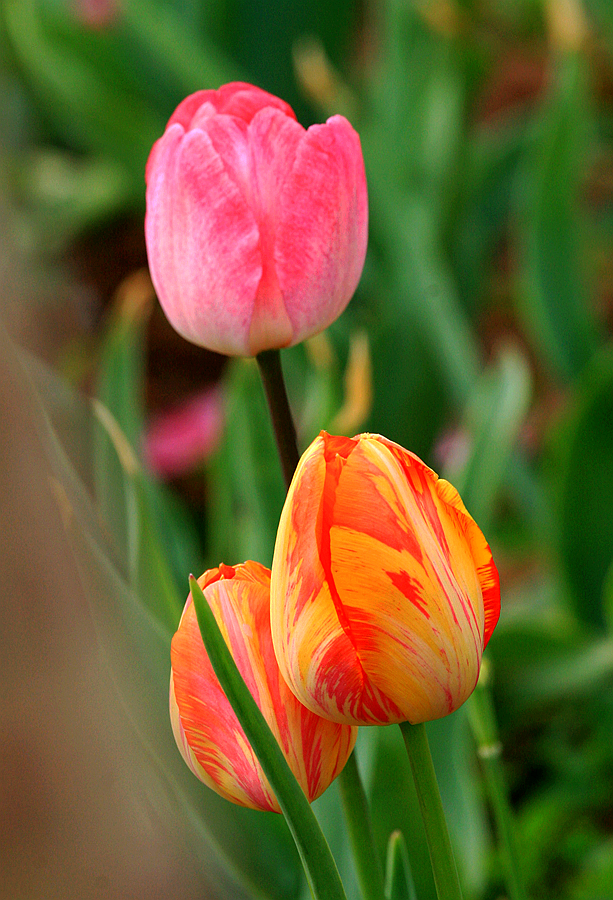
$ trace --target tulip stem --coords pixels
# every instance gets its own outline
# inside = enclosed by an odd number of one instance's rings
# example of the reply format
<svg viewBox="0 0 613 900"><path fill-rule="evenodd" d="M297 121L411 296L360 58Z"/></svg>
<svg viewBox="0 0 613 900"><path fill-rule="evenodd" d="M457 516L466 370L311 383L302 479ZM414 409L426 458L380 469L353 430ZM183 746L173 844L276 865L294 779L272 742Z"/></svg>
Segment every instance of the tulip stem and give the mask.
<svg viewBox="0 0 613 900"><path fill-rule="evenodd" d="M509 900L528 900L521 870L521 857L517 843L514 819L509 802L501 756L502 750L489 683L489 667L485 659L482 665L481 674L475 690L467 703L469 719L477 745L477 752L483 770L496 825Z"/></svg>
<svg viewBox="0 0 613 900"><path fill-rule="evenodd" d="M291 482L300 457L297 444L296 432L285 386L282 370L279 349L263 351L256 356L269 408L279 455L287 489Z"/></svg>
<svg viewBox="0 0 613 900"><path fill-rule="evenodd" d="M350 756L338 779L340 793L355 861L357 873L363 900L384 900L384 882L383 873L378 854L376 851L367 799L358 769L355 749Z"/></svg>
<svg viewBox="0 0 613 900"><path fill-rule="evenodd" d="M426 834L437 893L439 900L462 900L462 896L457 869L452 849L424 724L412 725L405 721L400 727L408 754Z"/></svg>

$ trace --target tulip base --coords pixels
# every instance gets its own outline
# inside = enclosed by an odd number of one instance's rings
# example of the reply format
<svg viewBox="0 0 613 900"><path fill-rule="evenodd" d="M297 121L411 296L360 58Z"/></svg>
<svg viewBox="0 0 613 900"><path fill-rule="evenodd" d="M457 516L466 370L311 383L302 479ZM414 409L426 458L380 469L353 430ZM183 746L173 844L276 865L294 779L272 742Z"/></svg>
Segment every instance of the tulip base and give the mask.
<svg viewBox="0 0 613 900"><path fill-rule="evenodd" d="M439 791L424 724L412 725L407 722L399 724L408 754L426 834L437 893L439 900L462 900L461 889Z"/></svg>

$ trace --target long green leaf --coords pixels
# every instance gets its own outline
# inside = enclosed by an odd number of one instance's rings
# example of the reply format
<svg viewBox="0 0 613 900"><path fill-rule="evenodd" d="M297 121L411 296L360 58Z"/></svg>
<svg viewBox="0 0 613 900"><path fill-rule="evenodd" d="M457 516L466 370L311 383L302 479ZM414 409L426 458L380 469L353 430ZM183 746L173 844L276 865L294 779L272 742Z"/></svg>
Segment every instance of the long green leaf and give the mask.
<svg viewBox="0 0 613 900"><path fill-rule="evenodd" d="M519 349L509 346L502 350L494 365L487 369L473 387L464 416L463 430L469 442L470 449L468 458L462 461L462 469L448 470L444 473L458 490L471 514L486 533L492 518L494 506L508 473L518 436L526 416L531 395L531 376L527 361Z"/></svg>
<svg viewBox="0 0 613 900"><path fill-rule="evenodd" d="M215 673L238 718L241 725L259 760L264 772L274 791L296 843L315 900L346 900L344 891L337 868L316 818L262 714L246 686L230 653L212 612L196 579L190 576L190 589L203 641Z"/></svg>
<svg viewBox="0 0 613 900"><path fill-rule="evenodd" d="M602 603L606 577L613 560L613 429L613 352L609 347L605 352L596 355L579 381L568 408L552 436L552 463L550 472L558 515L555 533L564 570L577 616L583 621L602 629L605 619Z"/></svg>
<svg viewBox="0 0 613 900"><path fill-rule="evenodd" d="M276 448L265 400L256 365L253 361L234 360L226 376L226 428L223 442L209 468L210 502L207 508L207 519L211 565L218 565L221 560L234 563L238 560L253 559L270 566L278 521L285 497L284 483L276 458Z"/></svg>
<svg viewBox="0 0 613 900"><path fill-rule="evenodd" d="M599 343L592 300L586 280L579 193L586 162L589 109L586 60L580 52L559 52L550 85L537 120L530 149L526 156L521 189L518 193L517 221L520 227L516 236L520 265L518 308L535 344L543 353L550 367L557 376L567 380L577 376Z"/></svg>
<svg viewBox="0 0 613 900"><path fill-rule="evenodd" d="M395 830L390 836L387 852L385 892L386 900L417 900L406 844L402 832Z"/></svg>
<svg viewBox="0 0 613 900"><path fill-rule="evenodd" d="M126 166L133 180L133 197L141 196L145 165L151 146L164 130L165 116L148 106L144 100L128 90L120 79L111 79L103 67L98 68L79 43L72 40L62 40L50 33L40 5L36 0L3 0L2 6L7 30L13 49L36 94L44 104L45 113L78 148L91 150L111 156Z"/></svg>

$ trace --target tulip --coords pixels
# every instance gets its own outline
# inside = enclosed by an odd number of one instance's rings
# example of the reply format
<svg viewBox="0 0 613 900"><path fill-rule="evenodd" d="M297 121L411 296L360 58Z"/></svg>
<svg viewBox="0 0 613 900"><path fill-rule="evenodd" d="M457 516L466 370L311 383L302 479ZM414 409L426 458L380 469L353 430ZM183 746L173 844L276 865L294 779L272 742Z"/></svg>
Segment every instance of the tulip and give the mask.
<svg viewBox="0 0 613 900"><path fill-rule="evenodd" d="M354 438L334 437L322 432L301 458L282 513L274 552L271 586L271 615L274 646L281 672L298 699L315 712L337 722L358 725L408 722L415 724L442 717L459 707L475 688L484 649L498 619L500 605L498 576L489 546L455 490L414 455L380 435L361 434Z"/></svg>
<svg viewBox="0 0 613 900"><path fill-rule="evenodd" d="M164 312L175 329L191 342L227 355L251 356L265 350L293 345L323 330L341 314L355 290L362 271L367 243L367 195L360 140L348 121L339 114L305 131L286 102L245 83L230 83L216 90L203 90L184 99L170 119L164 134L154 145L146 168L147 204L145 231L151 276Z"/></svg>
<svg viewBox="0 0 613 900"><path fill-rule="evenodd" d="M273 650L270 626L270 570L257 563L250 561L233 567L223 565L204 573L198 581L210 606L239 670L309 801L318 797L341 771L354 746L358 730L322 719L299 703L281 677ZM170 699L171 721L176 742L187 764L197 777L222 796L240 805L262 810L280 811L280 807L238 720L215 675L202 641L191 596L187 601L177 632L172 640Z"/></svg>

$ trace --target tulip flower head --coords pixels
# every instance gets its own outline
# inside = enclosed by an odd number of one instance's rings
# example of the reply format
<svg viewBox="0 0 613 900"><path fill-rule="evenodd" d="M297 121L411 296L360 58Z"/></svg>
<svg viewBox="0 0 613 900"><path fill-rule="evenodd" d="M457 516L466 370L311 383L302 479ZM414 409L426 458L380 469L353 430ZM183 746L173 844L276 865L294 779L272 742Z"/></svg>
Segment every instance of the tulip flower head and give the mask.
<svg viewBox="0 0 613 900"><path fill-rule="evenodd" d="M170 119L165 132L152 149L146 169L147 203L145 230L151 276L164 311L174 328L189 341L227 355L252 356L262 351L296 344L329 326L345 308L357 286L363 266L367 239L367 194L360 140L346 118L337 115L305 131L286 102L245 83L230 83L216 90L201 90L183 101Z"/></svg>
<svg viewBox="0 0 613 900"><path fill-rule="evenodd" d="M297 697L310 709L334 721L359 725L407 722L415 724L442 717L462 705L476 685L483 651L500 614L499 579L489 546L455 490L413 454L379 435L362 434L354 438L334 437L322 432L302 456L288 494L279 525L272 568L271 609L273 641L281 672Z"/></svg>
<svg viewBox="0 0 613 900"><path fill-rule="evenodd" d="M241 674L279 744L293 772L310 802L319 796L342 770L354 746L357 729L321 718L299 703L281 677L273 650L270 626L270 571L257 563L249 561L236 567L222 566L205 572L198 580ZM202 641L192 600L189 596L171 650L170 710L174 736L185 761L197 777L222 796L240 805L262 810L280 811L276 798L233 710L215 675Z"/></svg>

